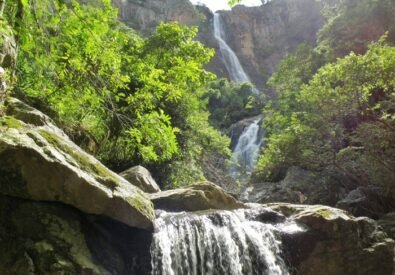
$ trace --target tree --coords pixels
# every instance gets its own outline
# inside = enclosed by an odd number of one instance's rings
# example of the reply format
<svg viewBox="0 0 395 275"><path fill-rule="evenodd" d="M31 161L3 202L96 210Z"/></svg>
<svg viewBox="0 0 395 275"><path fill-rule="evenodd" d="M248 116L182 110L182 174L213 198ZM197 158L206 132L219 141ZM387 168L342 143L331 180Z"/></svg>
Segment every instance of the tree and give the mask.
<svg viewBox="0 0 395 275"><path fill-rule="evenodd" d="M294 98L295 102L291 105L286 102L282 102L272 109L266 121L266 126L270 133L267 139L267 147L259 161L258 168L261 177L270 178L279 167L285 167L296 164L312 170L330 170L352 179L356 185L363 184L373 184L387 187L392 186L395 177L394 140L395 135L394 96L395 48L385 44L382 38L380 42L371 44L366 54L358 55L353 53L321 68L306 85L301 86L300 91L296 93Z"/></svg>
<svg viewBox="0 0 395 275"><path fill-rule="evenodd" d="M198 29L180 26L176 23L160 24L155 32L148 38L143 38L117 20L117 14L109 0L93 0L84 5L74 1L24 1L25 12L20 25L20 53L18 61L18 93L35 102L37 106L52 113L70 136L78 143L95 154L114 169L121 169L134 164L154 165L164 170L168 167L176 167L175 163L182 163L162 180L168 182L167 178L173 178L187 162L196 164L195 168L182 173L188 180L177 179L187 184L202 176L203 159L212 152L228 153L228 140L209 125L205 102L201 100L206 91L204 87L214 76L204 70L203 66L210 60L214 52L193 39Z"/></svg>

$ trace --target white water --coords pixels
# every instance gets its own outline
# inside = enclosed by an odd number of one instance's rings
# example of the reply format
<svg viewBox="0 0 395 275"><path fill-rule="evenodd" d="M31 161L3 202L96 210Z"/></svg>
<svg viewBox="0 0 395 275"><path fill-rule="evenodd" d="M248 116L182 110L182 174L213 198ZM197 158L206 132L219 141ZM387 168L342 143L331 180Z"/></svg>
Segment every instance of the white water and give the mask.
<svg viewBox="0 0 395 275"><path fill-rule="evenodd" d="M246 82L251 82L249 77L244 70L236 54L227 43L225 39L225 32L222 24L221 17L219 13L214 13L214 36L218 43L219 47L222 57L222 59L229 74L231 80L237 83ZM255 93L259 93L254 87L253 92Z"/></svg>
<svg viewBox="0 0 395 275"><path fill-rule="evenodd" d="M204 214L192 213L172 213L162 212L155 222L155 231L151 248L151 255L152 275L192 275L203 274L212 275L216 274L221 275L225 274L230 275L255 274L264 275L289 275L287 268L281 256L281 244L275 234L287 223L282 223L277 226L260 222L250 218L255 215L257 217L267 210L263 209L249 209L251 210L219 211Z"/></svg>
<svg viewBox="0 0 395 275"><path fill-rule="evenodd" d="M239 178L241 174L247 174L253 170L257 162L258 154L263 142L263 138L260 134L260 129L259 125L260 119L257 119L245 129L239 138L237 143L233 151L232 162L233 164L230 170L230 175L235 178Z"/></svg>

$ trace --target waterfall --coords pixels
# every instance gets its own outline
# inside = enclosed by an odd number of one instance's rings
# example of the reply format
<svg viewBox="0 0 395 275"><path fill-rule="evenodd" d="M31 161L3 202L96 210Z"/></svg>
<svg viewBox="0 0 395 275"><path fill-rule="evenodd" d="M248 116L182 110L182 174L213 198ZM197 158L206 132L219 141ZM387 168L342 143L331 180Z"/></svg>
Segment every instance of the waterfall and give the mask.
<svg viewBox="0 0 395 275"><path fill-rule="evenodd" d="M255 218L266 214L265 213L280 215L275 212L261 208L247 210L243 209L231 211L217 211L209 213L170 213L164 212L159 215L155 222L155 230L151 247L151 257L152 275L180 275L187 274L192 275L205 274L209 275L224 274L235 275L250 274L285 275L289 274L282 258L281 244L277 237L279 231L287 228L300 229L295 225L282 223L277 226L259 221Z"/></svg>
<svg viewBox="0 0 395 275"><path fill-rule="evenodd" d="M259 134L260 132L260 128L258 124L259 120L257 120L248 127L240 137L236 146L233 152L233 164L229 173L233 178L239 178L241 173L240 174L239 168L241 167L244 173L242 174L247 174L253 170L257 159L259 150L262 144L262 138ZM250 82L250 80L243 68L236 54L225 41L225 32L222 23L220 13L214 13L214 36L218 42L223 61L232 81L239 83L240 82ZM254 88L253 91L256 95L260 92Z"/></svg>
<svg viewBox="0 0 395 275"><path fill-rule="evenodd" d="M259 123L262 119L257 119L247 127L245 128L243 132L239 138L235 147L233 151L232 161L232 165L229 172L230 176L234 178L239 178L241 174L247 174L253 170L255 166L258 156L258 154L263 142L263 139ZM241 170L244 173L240 173Z"/></svg>
<svg viewBox="0 0 395 275"><path fill-rule="evenodd" d="M237 83L246 82L251 82L248 76L244 70L236 54L230 47L225 40L225 32L222 23L221 18L219 13L214 13L214 36L218 43L219 47L222 57L222 59L229 74L231 80ZM253 91L254 93L258 93L258 90L254 88Z"/></svg>

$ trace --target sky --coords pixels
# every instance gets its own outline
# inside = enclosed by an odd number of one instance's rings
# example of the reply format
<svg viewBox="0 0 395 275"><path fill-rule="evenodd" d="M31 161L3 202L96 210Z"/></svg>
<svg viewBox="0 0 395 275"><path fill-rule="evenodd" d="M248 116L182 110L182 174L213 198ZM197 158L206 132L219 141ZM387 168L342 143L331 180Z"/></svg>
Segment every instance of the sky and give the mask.
<svg viewBox="0 0 395 275"><path fill-rule="evenodd" d="M230 9L230 8L227 3L229 1L227 0L189 0L194 4L201 3L205 5L214 11L219 10ZM262 4L261 0L244 0L239 3L248 6L259 6Z"/></svg>

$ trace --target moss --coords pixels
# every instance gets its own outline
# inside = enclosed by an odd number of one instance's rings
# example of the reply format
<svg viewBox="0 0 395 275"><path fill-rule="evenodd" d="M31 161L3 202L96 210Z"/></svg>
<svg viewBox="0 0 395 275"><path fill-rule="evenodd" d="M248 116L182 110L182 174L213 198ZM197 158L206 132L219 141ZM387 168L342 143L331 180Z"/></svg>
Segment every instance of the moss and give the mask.
<svg viewBox="0 0 395 275"><path fill-rule="evenodd" d="M151 220L152 220L156 217L155 216L153 209L154 209L152 202L146 199L142 196L140 194L136 193L137 194L133 197L129 197L127 198L127 202L134 207L137 211L141 213L145 216Z"/></svg>
<svg viewBox="0 0 395 275"><path fill-rule="evenodd" d="M13 117L9 116L5 116L1 118L0 119L0 126L6 127L8 128L12 128L19 129L24 127L24 123L19 120L18 120Z"/></svg>
<svg viewBox="0 0 395 275"><path fill-rule="evenodd" d="M328 219L332 217L333 215L332 211L328 209L317 209L319 210L315 211L315 213L324 218Z"/></svg>
<svg viewBox="0 0 395 275"><path fill-rule="evenodd" d="M110 188L114 188L117 186L118 178L114 176L112 172L99 162L93 162L91 158L88 155L81 151L77 150L65 142L63 138L54 133L44 130L39 130L41 136L45 138L45 140L53 146L62 151L66 154L72 157L76 162L79 168L91 174L100 182ZM70 163L74 165L76 164Z"/></svg>

